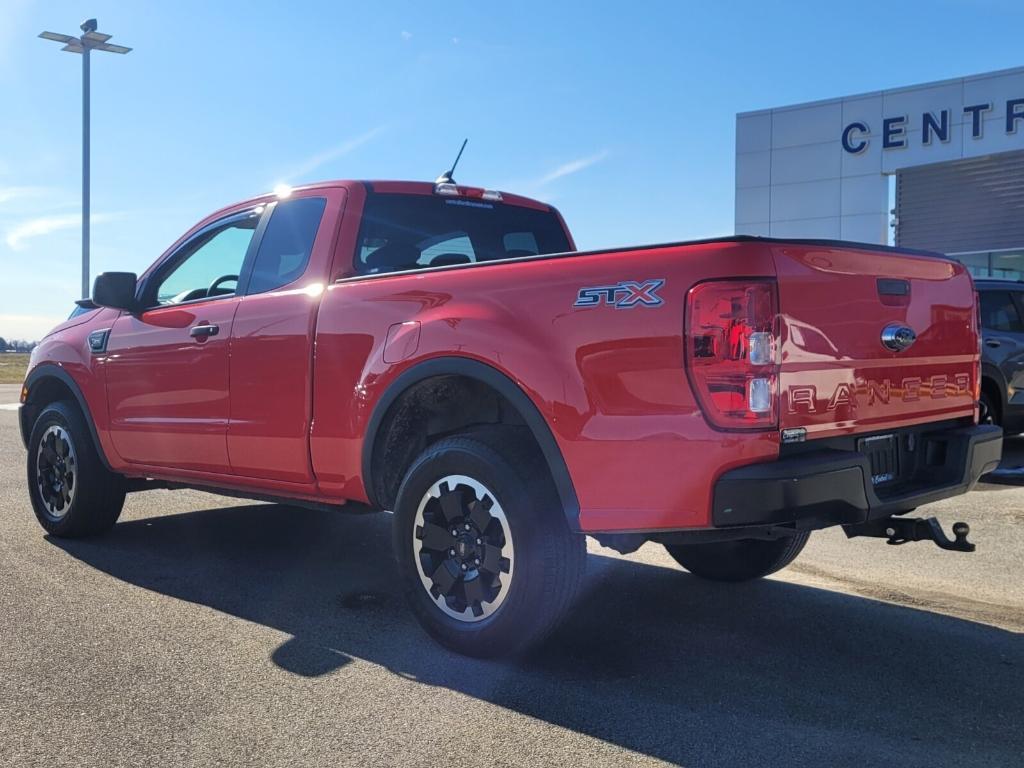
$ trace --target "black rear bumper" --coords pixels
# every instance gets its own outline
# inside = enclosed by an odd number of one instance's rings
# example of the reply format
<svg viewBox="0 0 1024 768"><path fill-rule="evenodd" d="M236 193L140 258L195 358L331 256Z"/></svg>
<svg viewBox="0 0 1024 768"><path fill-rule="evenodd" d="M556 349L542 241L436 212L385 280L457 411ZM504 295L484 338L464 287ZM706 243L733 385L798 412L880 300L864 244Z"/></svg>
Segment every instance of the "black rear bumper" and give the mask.
<svg viewBox="0 0 1024 768"><path fill-rule="evenodd" d="M713 525L717 527L758 526L796 523L798 527L820 527L825 525L862 523L874 518L907 512L919 506L968 492L980 476L998 467L1002 452L1002 429L987 424L930 431L924 430L899 433L901 458L906 468L896 481L877 487L872 484L872 472L868 457L859 451L829 448L803 451L772 462L746 466L724 473L715 484L712 514Z"/></svg>

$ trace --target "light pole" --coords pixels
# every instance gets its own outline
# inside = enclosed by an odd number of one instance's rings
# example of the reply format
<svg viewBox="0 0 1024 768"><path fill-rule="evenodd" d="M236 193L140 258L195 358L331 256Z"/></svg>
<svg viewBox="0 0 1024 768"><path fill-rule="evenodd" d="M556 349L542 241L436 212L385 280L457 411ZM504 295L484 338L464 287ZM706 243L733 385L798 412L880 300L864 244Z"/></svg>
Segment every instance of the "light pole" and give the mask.
<svg viewBox="0 0 1024 768"><path fill-rule="evenodd" d="M82 298L88 298L90 294L89 276L90 202L90 50L98 50L121 54L127 54L132 48L108 43L112 35L97 33L97 19L88 19L80 25L83 35L77 37L46 31L40 33L39 37L64 44L63 51L82 54L83 68L83 81L82 200Z"/></svg>

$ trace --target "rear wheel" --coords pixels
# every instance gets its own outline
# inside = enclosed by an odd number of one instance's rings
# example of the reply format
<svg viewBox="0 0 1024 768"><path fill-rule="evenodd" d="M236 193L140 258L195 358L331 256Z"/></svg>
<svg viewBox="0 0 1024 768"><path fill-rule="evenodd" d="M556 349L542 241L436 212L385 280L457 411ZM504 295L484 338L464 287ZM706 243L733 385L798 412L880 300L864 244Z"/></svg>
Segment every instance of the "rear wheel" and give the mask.
<svg viewBox="0 0 1024 768"><path fill-rule="evenodd" d="M447 438L429 447L412 465L399 491L395 511L394 543L406 595L418 620L431 636L454 651L473 656L492 657L517 653L542 638L566 612L579 587L585 562L585 537L571 532L546 467L528 442L521 439L514 428Z"/></svg>
<svg viewBox="0 0 1024 768"><path fill-rule="evenodd" d="M27 470L30 497L37 519L48 533L62 537L79 537L103 532L113 526L121 512L125 497L124 479L105 468L96 450L84 418L73 403L63 401L51 404L43 409L36 421L29 442Z"/></svg>
<svg viewBox="0 0 1024 768"><path fill-rule="evenodd" d="M792 562L803 549L809 537L809 532L801 532L791 536L776 540L745 539L701 544L665 545L666 550L682 567L699 577L715 581L738 582L762 577L782 569Z"/></svg>

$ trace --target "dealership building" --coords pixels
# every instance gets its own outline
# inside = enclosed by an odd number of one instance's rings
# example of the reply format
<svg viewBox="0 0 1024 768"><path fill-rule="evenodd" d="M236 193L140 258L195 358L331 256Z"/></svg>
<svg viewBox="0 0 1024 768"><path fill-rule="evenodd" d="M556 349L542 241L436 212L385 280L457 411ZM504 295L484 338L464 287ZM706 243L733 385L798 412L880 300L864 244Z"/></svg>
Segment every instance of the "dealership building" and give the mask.
<svg viewBox="0 0 1024 768"><path fill-rule="evenodd" d="M962 78L739 114L736 127L735 232L768 236L842 239L940 251L961 260L974 275L1024 280L1024 67Z"/></svg>

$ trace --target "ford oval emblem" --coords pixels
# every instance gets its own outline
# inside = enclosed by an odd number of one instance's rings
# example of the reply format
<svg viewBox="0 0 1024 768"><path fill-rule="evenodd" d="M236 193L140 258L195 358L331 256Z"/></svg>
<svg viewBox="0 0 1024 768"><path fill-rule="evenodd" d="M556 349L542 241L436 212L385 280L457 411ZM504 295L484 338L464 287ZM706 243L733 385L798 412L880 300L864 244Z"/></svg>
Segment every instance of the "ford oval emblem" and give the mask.
<svg viewBox="0 0 1024 768"><path fill-rule="evenodd" d="M884 347L895 352L902 352L911 346L916 340L916 333L909 327L897 324L892 324L885 327L881 334L881 341Z"/></svg>

